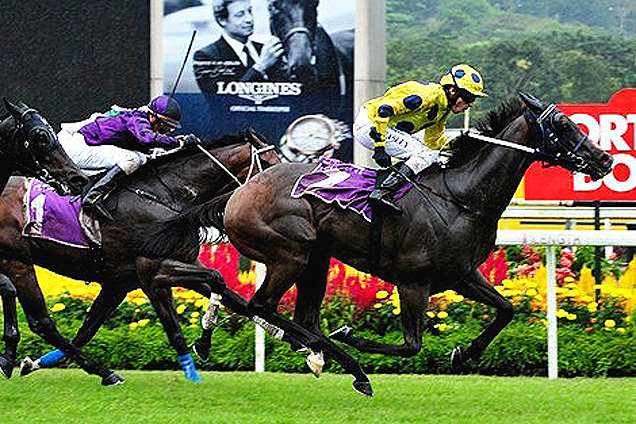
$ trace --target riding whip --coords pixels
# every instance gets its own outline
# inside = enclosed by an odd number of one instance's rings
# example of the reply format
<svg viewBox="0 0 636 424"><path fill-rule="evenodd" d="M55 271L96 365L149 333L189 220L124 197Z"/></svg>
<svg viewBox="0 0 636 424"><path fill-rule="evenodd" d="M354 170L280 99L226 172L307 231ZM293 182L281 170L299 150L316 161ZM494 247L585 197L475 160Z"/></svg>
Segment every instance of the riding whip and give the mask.
<svg viewBox="0 0 636 424"><path fill-rule="evenodd" d="M191 50L196 34L196 30L193 30L192 36L187 50L182 64L180 70L176 79L172 90L169 97L172 98L174 95L181 78L182 74Z"/></svg>

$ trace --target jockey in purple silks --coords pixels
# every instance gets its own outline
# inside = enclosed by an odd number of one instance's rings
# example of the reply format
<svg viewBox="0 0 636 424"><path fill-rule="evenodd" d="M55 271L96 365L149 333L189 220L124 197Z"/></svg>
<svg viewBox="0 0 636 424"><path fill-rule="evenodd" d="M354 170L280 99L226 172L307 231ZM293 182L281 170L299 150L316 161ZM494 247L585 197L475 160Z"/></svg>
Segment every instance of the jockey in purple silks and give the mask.
<svg viewBox="0 0 636 424"><path fill-rule="evenodd" d="M163 95L153 99L148 105L133 109L114 108L106 113L94 113L89 119L79 122L62 124L62 129L58 135L61 144L71 159L83 170L90 174L108 171L90 189L82 199L82 207L88 213L100 216L112 222L113 218L102 202L124 176L130 174L147 162L150 148L170 149L196 142L197 138L193 135L171 137L170 132L180 128L181 112L178 102L169 96Z"/></svg>

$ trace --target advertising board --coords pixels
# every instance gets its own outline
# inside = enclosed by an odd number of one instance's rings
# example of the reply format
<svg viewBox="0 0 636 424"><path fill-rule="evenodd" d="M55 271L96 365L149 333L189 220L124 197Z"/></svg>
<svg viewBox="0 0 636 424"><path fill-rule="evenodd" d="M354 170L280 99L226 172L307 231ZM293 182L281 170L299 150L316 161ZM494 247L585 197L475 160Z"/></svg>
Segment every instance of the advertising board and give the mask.
<svg viewBox="0 0 636 424"><path fill-rule="evenodd" d="M578 173L571 173L561 168L545 167L539 163L534 163L525 175L525 200L590 200L617 201L636 200L636 88L627 88L614 93L607 103L556 104L558 108L568 115L587 134L590 139L599 144L602 149L613 155L614 161L613 171L601 180L592 182L588 176Z"/></svg>

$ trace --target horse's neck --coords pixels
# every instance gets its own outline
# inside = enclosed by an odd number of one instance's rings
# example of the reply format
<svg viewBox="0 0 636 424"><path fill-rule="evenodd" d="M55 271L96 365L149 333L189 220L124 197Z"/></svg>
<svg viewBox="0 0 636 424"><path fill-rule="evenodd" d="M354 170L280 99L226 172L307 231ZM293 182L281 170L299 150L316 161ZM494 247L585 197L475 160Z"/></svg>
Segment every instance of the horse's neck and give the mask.
<svg viewBox="0 0 636 424"><path fill-rule="evenodd" d="M236 175L242 173L243 169L249 165L249 149L242 145L237 144L216 149L211 152L218 162L201 152L190 155L178 157L164 163L150 163L147 170L130 184L143 184L149 191L160 194L165 192L166 200L184 207L201 202L230 189L235 179L229 174ZM247 160L241 160L239 155L243 150L247 150Z"/></svg>
<svg viewBox="0 0 636 424"><path fill-rule="evenodd" d="M460 200L471 209L479 211L498 220L510 202L532 160L527 153L510 148L492 145L487 145L475 157L465 165L455 170L451 170L446 176L448 187L456 198ZM528 137L528 129L525 121L507 130L500 138L513 141L519 144L525 143ZM509 137L515 130L519 136Z"/></svg>

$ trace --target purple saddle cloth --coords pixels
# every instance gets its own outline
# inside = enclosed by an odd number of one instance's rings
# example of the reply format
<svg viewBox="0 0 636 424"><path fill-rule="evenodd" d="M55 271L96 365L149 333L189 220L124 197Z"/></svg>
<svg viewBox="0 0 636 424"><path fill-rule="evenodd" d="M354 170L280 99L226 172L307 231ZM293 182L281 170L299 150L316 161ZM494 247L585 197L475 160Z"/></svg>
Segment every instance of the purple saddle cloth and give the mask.
<svg viewBox="0 0 636 424"><path fill-rule="evenodd" d="M23 235L27 237L35 237L54 241L69 246L81 248L89 248L88 241L82 230L79 219L79 215L81 208L81 202L78 196L59 196L52 187L36 179L29 179L25 196L26 216L26 224L23 229Z"/></svg>
<svg viewBox="0 0 636 424"><path fill-rule="evenodd" d="M296 182L291 193L292 197L298 198L304 195L311 195L319 198L328 203L335 203L342 208L352 210L361 215L366 220L370 222L372 215L372 207L368 197L375 187L376 171L372 169L341 162L337 159L321 157L317 167L310 173L302 175ZM394 197L395 201L400 198L411 188L411 183L407 183L398 189Z"/></svg>

